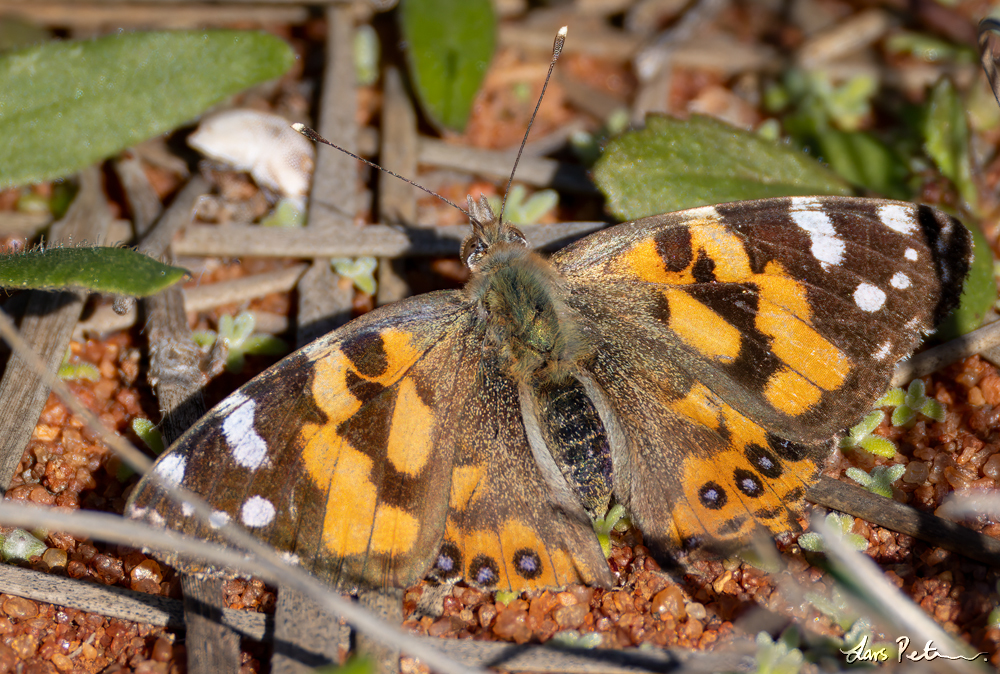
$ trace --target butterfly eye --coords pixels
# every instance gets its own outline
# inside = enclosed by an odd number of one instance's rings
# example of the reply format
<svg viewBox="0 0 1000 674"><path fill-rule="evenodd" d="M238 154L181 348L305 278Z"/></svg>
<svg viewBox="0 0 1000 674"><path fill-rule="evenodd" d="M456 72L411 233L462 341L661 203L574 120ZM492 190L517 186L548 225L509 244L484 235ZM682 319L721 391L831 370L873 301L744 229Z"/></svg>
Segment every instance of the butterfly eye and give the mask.
<svg viewBox="0 0 1000 674"><path fill-rule="evenodd" d="M507 233L507 239L508 243L515 243L527 247L527 240L523 233L515 227L510 226L506 233Z"/></svg>
<svg viewBox="0 0 1000 674"><path fill-rule="evenodd" d="M463 242L461 257L465 265L471 270L475 270L484 254L486 253L487 247L486 243L480 238L476 236L471 236Z"/></svg>

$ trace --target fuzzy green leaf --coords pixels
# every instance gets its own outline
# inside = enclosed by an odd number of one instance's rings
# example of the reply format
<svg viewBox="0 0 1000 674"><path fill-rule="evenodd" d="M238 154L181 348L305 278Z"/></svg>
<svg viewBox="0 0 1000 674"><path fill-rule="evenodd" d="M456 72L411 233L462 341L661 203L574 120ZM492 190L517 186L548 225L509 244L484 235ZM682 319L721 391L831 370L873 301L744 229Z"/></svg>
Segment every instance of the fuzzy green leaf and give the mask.
<svg viewBox="0 0 1000 674"><path fill-rule="evenodd" d="M6 562L12 561L25 562L44 553L47 547L43 542L24 529L15 529L4 537L0 535L0 557Z"/></svg>
<svg viewBox="0 0 1000 674"><path fill-rule="evenodd" d="M875 402L875 407L882 407L889 406L896 407L905 403L906 390L905 392L901 387L892 388Z"/></svg>
<svg viewBox="0 0 1000 674"><path fill-rule="evenodd" d="M958 307L942 322L938 329L937 336L943 340L956 338L981 326L986 314L997 300L997 286L993 271L993 257L992 248L979 227L974 224L969 228L973 238L975 256L965 283Z"/></svg>
<svg viewBox="0 0 1000 674"><path fill-rule="evenodd" d="M964 105L950 80L944 77L934 88L931 94L924 123L924 142L927 153L935 162L942 174L954 183L963 198L973 209L978 206L978 192L972 180L969 150L969 132Z"/></svg>
<svg viewBox="0 0 1000 674"><path fill-rule="evenodd" d="M866 188L888 197L907 201L910 195L904 182L909 170L898 156L872 135L862 132L846 132L831 128L824 128L816 134L815 141L822 159L829 164L830 168L849 182Z"/></svg>
<svg viewBox="0 0 1000 674"><path fill-rule="evenodd" d="M612 141L594 167L594 180L606 197L608 209L619 219L631 219L704 205L747 199L783 196L825 194L850 194L850 189L843 181L813 159L788 145L774 142L707 117L693 116L685 121L663 116L649 116L645 129L627 133Z"/></svg>
<svg viewBox="0 0 1000 674"><path fill-rule="evenodd" d="M892 498L892 484L898 480L906 470L905 466L901 464L897 464L890 466L874 466L869 474L855 467L850 467L844 472L850 477L873 493L889 498Z"/></svg>
<svg viewBox="0 0 1000 674"><path fill-rule="evenodd" d="M352 280L355 286L360 290L370 295L377 294L377 281L375 276L378 263L375 257L359 257L357 258L330 258L331 265L336 273Z"/></svg>
<svg viewBox="0 0 1000 674"><path fill-rule="evenodd" d="M287 44L275 36L263 33L225 30L125 33L94 40L50 42L0 56L0 154L5 158L0 167L0 188L62 177L146 139L168 131L200 115L207 107L249 86L280 76L292 65L295 56Z"/></svg>
<svg viewBox="0 0 1000 674"><path fill-rule="evenodd" d="M401 31L406 44L407 61L416 93L427 116L437 126L457 131L463 130L470 114L473 102L494 53L496 38L496 20L491 0L403 0L399 12Z"/></svg>
<svg viewBox="0 0 1000 674"><path fill-rule="evenodd" d="M859 442L859 446L866 451L874 455L889 458L895 457L897 447L889 440L880 436L872 435L865 438Z"/></svg>
<svg viewBox="0 0 1000 674"><path fill-rule="evenodd" d="M105 247L62 248L37 249L15 254L0 254L0 287L26 289L59 290L81 288L89 291L111 293L139 297L149 296L185 278L189 273L184 269L168 265L130 249Z"/></svg>

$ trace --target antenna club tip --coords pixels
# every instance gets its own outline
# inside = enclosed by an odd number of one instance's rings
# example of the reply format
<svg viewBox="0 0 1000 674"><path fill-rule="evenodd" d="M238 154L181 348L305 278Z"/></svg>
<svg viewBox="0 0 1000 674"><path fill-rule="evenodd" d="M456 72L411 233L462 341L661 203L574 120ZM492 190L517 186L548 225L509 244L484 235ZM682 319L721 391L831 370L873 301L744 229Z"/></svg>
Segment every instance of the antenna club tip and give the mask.
<svg viewBox="0 0 1000 674"><path fill-rule="evenodd" d="M557 34L562 37L564 38L567 36L568 30L568 26L564 26L559 29Z"/></svg>
<svg viewBox="0 0 1000 674"><path fill-rule="evenodd" d="M291 126L294 130L300 133L302 133L305 128L306 128L304 124L300 123L293 123Z"/></svg>

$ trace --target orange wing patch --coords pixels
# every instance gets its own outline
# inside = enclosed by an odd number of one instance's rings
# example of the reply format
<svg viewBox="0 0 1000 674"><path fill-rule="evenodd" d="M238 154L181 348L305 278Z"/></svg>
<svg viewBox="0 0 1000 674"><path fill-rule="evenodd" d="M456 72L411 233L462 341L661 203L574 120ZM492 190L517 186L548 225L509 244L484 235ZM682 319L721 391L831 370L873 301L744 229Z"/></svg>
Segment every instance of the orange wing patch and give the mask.
<svg viewBox="0 0 1000 674"><path fill-rule="evenodd" d="M667 298L669 306L669 326L683 342L706 357L725 362L731 362L738 357L742 340L739 330L730 324L720 315L682 290L666 287L661 292Z"/></svg>
<svg viewBox="0 0 1000 674"><path fill-rule="evenodd" d="M460 512L465 510L473 501L477 494L481 496L486 490L486 466L479 464L463 465L455 466L452 470L451 492L449 503L452 508Z"/></svg>
<svg viewBox="0 0 1000 674"><path fill-rule="evenodd" d="M696 267L707 259L713 263L715 279L725 282L739 282L751 276L750 262L741 239L722 224L717 213L710 209L698 209L698 215L685 221L683 226L672 228L664 232L658 237L650 237L642 240L623 253L614 265L616 274L648 283L674 285L689 285L697 282Z"/></svg>
<svg viewBox="0 0 1000 674"><path fill-rule="evenodd" d="M692 537L702 538L707 534L709 538L731 542L746 541L758 527L765 527L775 533L797 529L794 513L799 510L807 486L816 482L816 463L807 454L807 448L779 440L728 405L719 402L722 423L720 428L728 435L727 442L709 455L690 455L684 459L682 469L685 500L674 506L671 512L679 543Z"/></svg>
<svg viewBox="0 0 1000 674"><path fill-rule="evenodd" d="M420 398L412 381L399 381L423 353L412 345L411 335L403 330L389 329L363 334L316 361L311 394L315 404L328 417L323 424L304 424L300 432L303 465L320 492L328 494L323 529L323 544L332 555L343 557L371 552L406 553L415 545L420 524L414 516L397 507L379 503L378 487L373 481L374 456L385 454L396 469L407 474L417 474L426 463L432 448L431 410ZM341 434L340 427L383 391L398 384L393 420L400 416L398 428L394 422L386 437L370 437L374 447L355 447Z"/></svg>
<svg viewBox="0 0 1000 674"><path fill-rule="evenodd" d="M387 458L398 471L414 477L423 469L433 449L433 410L420 396L417 390L415 379L405 378L400 381L389 431Z"/></svg>
<svg viewBox="0 0 1000 674"><path fill-rule="evenodd" d="M441 549L442 554L451 556L437 561L436 572L454 565L456 573L470 582L483 587L516 591L533 588L564 586L581 580L571 556L567 551L547 547L533 527L523 522L512 518L502 522L499 531L492 529L479 529L463 532L452 518L448 518L445 533L445 542Z"/></svg>
<svg viewBox="0 0 1000 674"><path fill-rule="evenodd" d="M811 311L804 286L794 279L776 262L769 262L765 268L765 274L754 276L754 282L761 293L756 324L759 330L772 338L771 349L774 354L796 372L807 376L810 381L824 390L829 391L839 388L848 377L851 368L848 356L810 326Z"/></svg>
<svg viewBox="0 0 1000 674"><path fill-rule="evenodd" d="M716 213L708 215L700 208L698 217L639 242L621 254L611 265L619 275L660 286L657 290L666 298L669 308L668 326L686 345L706 358L722 363L732 363L739 355L744 337L725 317L685 290L683 286L704 283L730 283L753 284L759 293L758 312L755 318L756 328L770 340L771 353L785 364L769 378L763 393L774 408L792 417L810 411L821 400L823 392L839 389L850 375L851 364L847 354L820 334L812 325L812 312L805 287L795 279L776 261L767 262L762 273L754 273L742 239L721 223Z"/></svg>

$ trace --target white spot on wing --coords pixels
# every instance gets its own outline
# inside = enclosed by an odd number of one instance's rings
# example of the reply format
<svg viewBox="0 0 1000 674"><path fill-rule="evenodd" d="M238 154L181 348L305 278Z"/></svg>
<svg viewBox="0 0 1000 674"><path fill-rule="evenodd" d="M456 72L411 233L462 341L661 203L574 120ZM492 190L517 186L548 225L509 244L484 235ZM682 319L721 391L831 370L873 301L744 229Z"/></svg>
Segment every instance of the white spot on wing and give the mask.
<svg viewBox="0 0 1000 674"><path fill-rule="evenodd" d="M237 464L251 470L255 470L262 466L267 458L267 444L254 428L254 419L256 406L255 401L245 398L242 394L238 393L233 396L237 399L233 404L237 406L226 416L222 426L222 430L227 443Z"/></svg>
<svg viewBox="0 0 1000 674"><path fill-rule="evenodd" d="M181 503L181 508L182 514L186 517L191 517L195 512L194 507L190 502L185 501Z"/></svg>
<svg viewBox="0 0 1000 674"><path fill-rule="evenodd" d="M878 214L882 224L902 234L908 235L914 232L917 225L914 208L902 205L893 204L881 206L878 211Z"/></svg>
<svg viewBox="0 0 1000 674"><path fill-rule="evenodd" d="M904 253L904 257L908 260L913 261L917 261L918 257L918 254L916 250L912 248L907 248Z"/></svg>
<svg viewBox="0 0 1000 674"><path fill-rule="evenodd" d="M225 511L213 511L209 518L209 525L213 528L217 529L229 522L230 516Z"/></svg>
<svg viewBox="0 0 1000 674"><path fill-rule="evenodd" d="M875 312L882 308L885 302L886 296L882 290L873 285L866 283L860 283L854 294L854 299L857 306L864 311L869 312Z"/></svg>
<svg viewBox="0 0 1000 674"><path fill-rule="evenodd" d="M838 236L831 220L824 210L823 204L818 200L811 198L793 198L790 214L793 221L811 237L811 253L820 262L823 269L827 270L831 265L836 266L842 262L845 250L845 244Z"/></svg>
<svg viewBox="0 0 1000 674"><path fill-rule="evenodd" d="M713 220L717 220L721 217L713 205L692 208L684 212L684 213L689 220L700 220L704 219Z"/></svg>
<svg viewBox="0 0 1000 674"><path fill-rule="evenodd" d="M168 454L156 464L155 471L163 480L170 484L177 485L184 479L186 464L186 457L179 454Z"/></svg>
<svg viewBox="0 0 1000 674"><path fill-rule="evenodd" d="M243 523L249 527L261 527L266 526L272 522L275 516L276 512L275 508L271 502L265 498L258 495L250 498L244 503L241 509L240 516Z"/></svg>
<svg viewBox="0 0 1000 674"><path fill-rule="evenodd" d="M879 348L872 356L877 360L883 360L887 356L888 356L891 350L891 342L887 340Z"/></svg>
<svg viewBox="0 0 1000 674"><path fill-rule="evenodd" d="M890 279L890 285L894 288L902 290L910 287L911 283L910 278L904 273L898 272Z"/></svg>

